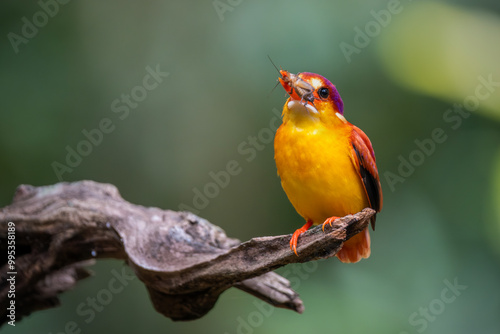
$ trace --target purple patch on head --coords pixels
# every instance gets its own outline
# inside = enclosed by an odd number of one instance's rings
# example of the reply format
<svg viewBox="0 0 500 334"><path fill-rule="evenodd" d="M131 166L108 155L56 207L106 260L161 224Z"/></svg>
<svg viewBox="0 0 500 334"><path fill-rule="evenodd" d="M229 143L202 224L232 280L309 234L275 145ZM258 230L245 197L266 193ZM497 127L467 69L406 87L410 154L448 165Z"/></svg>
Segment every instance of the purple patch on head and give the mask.
<svg viewBox="0 0 500 334"><path fill-rule="evenodd" d="M343 102L335 86L333 85L332 93L332 95L331 97L339 112L339 113L343 115Z"/></svg>
<svg viewBox="0 0 500 334"><path fill-rule="evenodd" d="M328 80L324 77L324 82L328 87L331 93L330 98L333 101L335 106L339 113L343 115L343 102L338 91L334 85Z"/></svg>

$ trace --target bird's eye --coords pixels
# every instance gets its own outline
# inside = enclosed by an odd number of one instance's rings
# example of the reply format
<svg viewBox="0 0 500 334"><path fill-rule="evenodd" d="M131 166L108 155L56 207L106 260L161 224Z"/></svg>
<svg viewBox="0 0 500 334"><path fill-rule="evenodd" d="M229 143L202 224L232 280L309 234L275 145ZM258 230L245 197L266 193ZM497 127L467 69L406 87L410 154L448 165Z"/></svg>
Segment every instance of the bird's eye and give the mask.
<svg viewBox="0 0 500 334"><path fill-rule="evenodd" d="M324 99L328 98L329 94L329 92L328 88L324 87L322 87L318 89L318 93L319 97Z"/></svg>

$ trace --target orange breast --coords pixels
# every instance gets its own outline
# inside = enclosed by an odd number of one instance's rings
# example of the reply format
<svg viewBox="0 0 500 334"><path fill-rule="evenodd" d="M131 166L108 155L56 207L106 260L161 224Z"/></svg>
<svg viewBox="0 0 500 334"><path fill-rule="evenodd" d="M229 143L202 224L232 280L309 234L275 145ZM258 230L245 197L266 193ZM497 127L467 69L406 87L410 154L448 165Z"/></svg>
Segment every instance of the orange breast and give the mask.
<svg viewBox="0 0 500 334"><path fill-rule="evenodd" d="M298 128L294 122L287 122L278 129L275 139L275 160L283 188L296 211L307 220L312 220L314 224L323 223L325 219L334 216L341 216L358 212L369 205L363 185L354 167L351 159L350 130L348 126L343 127L329 128L317 123L312 125Z"/></svg>

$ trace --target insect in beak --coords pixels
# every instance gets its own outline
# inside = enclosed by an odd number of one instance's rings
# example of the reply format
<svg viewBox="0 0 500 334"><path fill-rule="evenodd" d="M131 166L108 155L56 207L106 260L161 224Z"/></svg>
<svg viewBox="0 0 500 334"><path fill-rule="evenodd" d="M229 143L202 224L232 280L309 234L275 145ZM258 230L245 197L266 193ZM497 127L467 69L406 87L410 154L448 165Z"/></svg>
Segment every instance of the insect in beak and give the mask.
<svg viewBox="0 0 500 334"><path fill-rule="evenodd" d="M313 86L300 78L298 74L293 74L284 70L280 71L281 78L278 78L280 82L292 99L299 100L305 104L310 103L314 104L315 97L313 96L314 90Z"/></svg>
<svg viewBox="0 0 500 334"><path fill-rule="evenodd" d="M283 68L278 69L270 57L268 56L271 62L280 75L278 79L281 84L287 93L290 95L292 104L299 102L309 111L317 112L316 105L315 107L314 101L316 98L314 96L314 87L310 84L299 77L300 73L294 74L282 69Z"/></svg>

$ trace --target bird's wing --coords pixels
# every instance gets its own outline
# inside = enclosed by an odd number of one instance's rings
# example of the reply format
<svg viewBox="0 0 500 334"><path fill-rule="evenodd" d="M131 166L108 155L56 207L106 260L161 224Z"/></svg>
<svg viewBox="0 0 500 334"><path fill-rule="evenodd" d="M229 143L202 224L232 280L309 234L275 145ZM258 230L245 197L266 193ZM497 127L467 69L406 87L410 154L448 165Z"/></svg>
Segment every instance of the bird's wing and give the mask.
<svg viewBox="0 0 500 334"><path fill-rule="evenodd" d="M351 158L358 173L363 182L364 188L368 198L371 207L378 212L382 209L383 203L383 198L381 186L374 153L370 140L362 130L352 124L351 142L353 149L352 148ZM375 215L372 221L372 226L374 229L375 221Z"/></svg>

